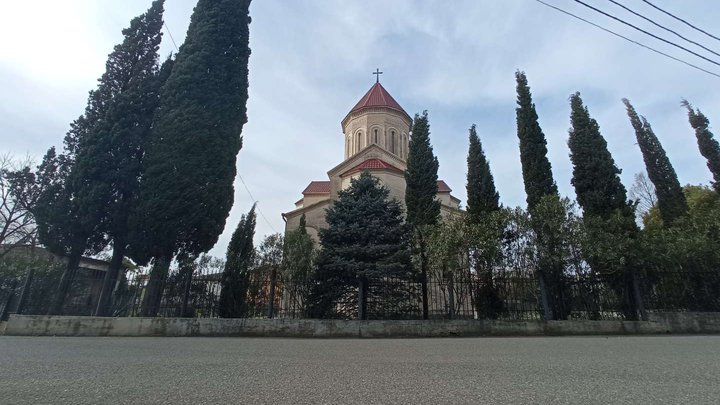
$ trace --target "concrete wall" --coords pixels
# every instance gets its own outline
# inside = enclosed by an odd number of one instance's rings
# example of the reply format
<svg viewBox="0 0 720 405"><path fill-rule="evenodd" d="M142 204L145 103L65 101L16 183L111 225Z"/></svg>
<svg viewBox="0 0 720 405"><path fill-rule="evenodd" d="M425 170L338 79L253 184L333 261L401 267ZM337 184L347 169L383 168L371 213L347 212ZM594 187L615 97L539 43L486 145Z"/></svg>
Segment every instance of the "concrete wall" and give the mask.
<svg viewBox="0 0 720 405"><path fill-rule="evenodd" d="M622 321L507 321L471 320L390 321L372 321L261 319L129 318L77 317L49 316L31 316L11 315L4 334L18 336L238 336L352 338L478 336L592 335L655 334L685 334L689 333L704 334L720 333L720 313L678 313L654 315L653 321L644 322Z"/></svg>

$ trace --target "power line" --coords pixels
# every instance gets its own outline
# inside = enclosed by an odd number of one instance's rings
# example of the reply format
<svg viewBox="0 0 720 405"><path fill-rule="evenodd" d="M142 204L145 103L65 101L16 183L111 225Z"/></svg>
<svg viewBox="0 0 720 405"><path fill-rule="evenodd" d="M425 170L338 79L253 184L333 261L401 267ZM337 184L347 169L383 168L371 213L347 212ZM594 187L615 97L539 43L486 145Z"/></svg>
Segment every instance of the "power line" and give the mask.
<svg viewBox="0 0 720 405"><path fill-rule="evenodd" d="M580 4L595 11L619 22L626 25L631 27L654 38L683 50L714 64L720 66L720 63L708 58L682 46L651 33L636 26L621 19L603 11L596 8L580 0L574 0L575 2Z"/></svg>
<svg viewBox="0 0 720 405"><path fill-rule="evenodd" d="M576 15L540 0L534 0L548 7L591 25L602 30L625 40L635 44L651 51L669 58L716 77L720 78L720 74L715 73L695 65L648 46L624 36Z"/></svg>
<svg viewBox="0 0 720 405"><path fill-rule="evenodd" d="M712 53L717 56L720 56L720 54L706 47L699 43L689 39L685 37L677 32L666 27L640 14L621 4L614 0L607 0L612 3L641 18L662 29L671 33L682 39L695 45L707 51Z"/></svg>
<svg viewBox="0 0 720 405"><path fill-rule="evenodd" d="M694 29L709 36L710 37L720 41L720 38L717 37L691 24L683 19L678 17L667 11L666 11L650 2L651 1L643 0L642 1L659 11L675 19L684 23Z"/></svg>
<svg viewBox="0 0 720 405"><path fill-rule="evenodd" d="M254 203L258 203L258 202L254 197L251 192L241 175L238 172L238 176L245 189L250 197ZM260 209L256 207L257 211L264 220L273 231L273 232L278 233L277 231L270 222L260 210Z"/></svg>
<svg viewBox="0 0 720 405"><path fill-rule="evenodd" d="M170 38L177 52L179 50L169 28L166 23L166 22L163 21L163 23Z"/></svg>

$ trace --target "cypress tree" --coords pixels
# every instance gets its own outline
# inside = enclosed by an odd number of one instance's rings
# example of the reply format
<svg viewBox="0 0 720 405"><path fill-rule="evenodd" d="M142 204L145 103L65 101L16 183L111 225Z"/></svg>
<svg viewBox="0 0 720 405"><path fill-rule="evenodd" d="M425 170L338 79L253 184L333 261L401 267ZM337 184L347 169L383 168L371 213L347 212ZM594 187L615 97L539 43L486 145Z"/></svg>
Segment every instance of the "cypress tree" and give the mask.
<svg viewBox="0 0 720 405"><path fill-rule="evenodd" d="M720 145L716 139L715 140L713 134L709 129L709 121L701 111L693 108L687 100L683 100L682 105L686 107L688 112L689 121L695 132L699 149L701 154L707 161L707 166L713 177L713 187L720 193Z"/></svg>
<svg viewBox="0 0 720 405"><path fill-rule="evenodd" d="M688 208L686 200L675 171L670 162L663 147L645 118L638 115L634 108L627 99L623 99L629 117L636 134L637 141L643 156L648 176L655 187L659 210L664 223L669 226L679 217L685 214Z"/></svg>
<svg viewBox="0 0 720 405"><path fill-rule="evenodd" d="M479 138L476 132L476 127L473 123L469 131L469 148L467 160L468 169L467 178L467 210L471 223L479 223L484 214L496 211L500 208L499 203L499 195L496 190L493 177Z"/></svg>
<svg viewBox="0 0 720 405"><path fill-rule="evenodd" d="M520 153L523 177L528 207L531 212L545 195L557 195L558 191L551 170L551 165L547 157L547 149L545 136L538 122L538 118L526 76L524 72L519 71L515 73L517 85L517 105L516 112L517 132L519 140Z"/></svg>
<svg viewBox="0 0 720 405"><path fill-rule="evenodd" d="M598 123L590 117L588 109L584 106L579 93L575 93L570 97L571 107L571 126L568 142L573 169L572 183L575 189L578 203L583 209L585 223L592 240L588 242L585 252L589 264L596 273L608 275L612 287L621 298L626 318L636 319L638 309L644 318L637 277L636 247L634 242L639 234L635 220L634 203L627 200L626 190L619 177L620 172L607 148L607 143L600 133ZM598 246L603 246L608 249L597 255ZM613 257L608 254L612 249Z"/></svg>
<svg viewBox="0 0 720 405"><path fill-rule="evenodd" d="M77 205L97 210L100 206L102 215L95 217L97 227L101 227L113 243L113 255L106 273L95 315L105 316L113 287L124 259L128 242L128 217L131 205L135 198L141 171L141 162L144 146L159 99L158 95L160 86L167 75L172 62L166 62L162 71L158 72L157 52L162 36L162 17L164 0L156 0L146 13L132 20L129 27L122 31L126 39L117 46L108 61L108 71L116 72L124 81L108 106L104 117L98 121L92 131L86 134L79 144L77 159L71 178L75 183Z"/></svg>
<svg viewBox="0 0 720 405"><path fill-rule="evenodd" d="M254 261L255 251L253 243L256 222L255 203L247 215L243 215L232 237L227 249L226 262L221 281L221 291L218 306L219 316L225 318L236 318L243 317L247 312L246 298L251 267Z"/></svg>
<svg viewBox="0 0 720 405"><path fill-rule="evenodd" d="M63 174L56 177L56 184L40 196L38 209L43 228L51 232L42 232L41 241L55 250L68 256L68 265L62 276L50 312L56 314L61 312L63 304L81 257L86 251L97 252L106 245L108 232L114 236L111 222L115 211L111 204L117 197L108 177L126 169L122 163L124 159L132 161L133 157L120 154L110 146L114 143L128 142L127 133L110 133L123 124L121 120L136 121L137 106L134 111L123 108L120 98L126 97L125 104L142 104L139 113L143 114L148 106L144 98L152 98L152 93L146 85L140 92L136 88L154 76L157 50L161 36L163 0L156 0L146 13L132 20L129 27L123 30L124 39L108 57L105 72L99 80L98 88L90 93L85 113L74 122L64 141L65 150L61 157ZM122 259L114 258L111 268L118 269L122 265ZM132 131L138 131L130 124L125 124ZM153 116L151 107L148 116Z"/></svg>
<svg viewBox="0 0 720 405"><path fill-rule="evenodd" d="M389 191L380 185L379 180L371 176L366 170L358 179L353 179L349 188L339 192L338 198L327 211L326 216L327 228L320 231L321 250L318 260L318 268L311 299L310 315L317 317L331 316L335 310L340 299L354 289L358 288L358 318L367 320L369 295L372 294L371 281L386 278L406 278L411 272L410 253L407 237L408 233L403 218L400 202L389 199Z"/></svg>
<svg viewBox="0 0 720 405"><path fill-rule="evenodd" d="M405 201L407 212L407 222L412 226L415 242L415 247L419 260L420 268L423 308L423 319L429 318L427 278L428 271L427 242L426 227L437 223L440 216L441 203L435 198L438 192L437 175L439 164L433 152L429 137L430 133L427 110L422 115L416 114L414 118L407 160L407 168L405 173L406 185Z"/></svg>
<svg viewBox="0 0 720 405"><path fill-rule="evenodd" d="M556 228L541 215L534 215L537 209L544 210L548 208L539 206L559 203L558 189L552 174L552 167L547 156L547 144L545 136L539 124L536 110L525 73L521 71L515 71L517 97L516 120L522 170L528 210L531 215L534 230L537 235L543 254L539 259L537 274L545 319L563 319L565 315L564 297L565 285L563 278L564 269L557 258L561 249L558 241L560 230Z"/></svg>
<svg viewBox="0 0 720 405"><path fill-rule="evenodd" d="M621 171L616 165L607 147L607 143L600 133L598 123L590 117L587 107L584 106L579 93L575 93L570 97L571 105L571 123L572 127L569 133L569 140L570 156L573 166L573 176L571 182L575 189L578 203L583 209L586 216L593 216L606 217L612 214L617 210L621 210L625 214L632 214L632 205L628 203L625 188L621 182L619 175Z"/></svg>
<svg viewBox="0 0 720 405"><path fill-rule="evenodd" d="M139 192L139 202L131 221L136 232L131 238L134 245L139 247L134 255L139 262L146 263L152 258L154 262L148 290L144 298L142 314L148 316L155 315L161 296L161 288L173 256L180 251L193 255L206 251L214 245L223 229L233 201L233 182L236 175L236 157L242 146L241 128L247 122L246 109L248 81L250 0L200 0L194 9L185 42L180 49L169 77L160 91L160 103L149 139L143 164L144 173Z"/></svg>
<svg viewBox="0 0 720 405"><path fill-rule="evenodd" d="M440 202L435 199L438 191L437 178L437 173L439 165L437 158L434 156L433 149L430 143L430 134L427 110L422 115L416 114L413 121L412 134L409 144L407 167L405 174L406 184L406 191L405 200L407 212L407 221L414 226L430 225L437 223L440 215Z"/></svg>

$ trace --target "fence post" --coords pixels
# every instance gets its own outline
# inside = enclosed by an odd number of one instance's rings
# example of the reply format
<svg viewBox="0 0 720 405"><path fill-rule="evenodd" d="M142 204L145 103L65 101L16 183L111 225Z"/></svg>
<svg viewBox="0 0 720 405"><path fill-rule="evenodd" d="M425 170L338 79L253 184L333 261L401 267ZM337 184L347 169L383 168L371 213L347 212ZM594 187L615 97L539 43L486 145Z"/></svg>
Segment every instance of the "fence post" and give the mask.
<svg viewBox="0 0 720 405"><path fill-rule="evenodd" d="M0 321L4 321L7 320L8 315L10 311L10 306L15 296L15 292L17 285L17 280L14 280L12 286L11 291L4 303L1 304L2 311L0 311Z"/></svg>
<svg viewBox="0 0 720 405"><path fill-rule="evenodd" d="M275 266L273 266L271 272L269 295L267 314L267 318L272 319L274 315L274 304L276 284L277 270Z"/></svg>
<svg viewBox="0 0 720 405"><path fill-rule="evenodd" d="M363 277L359 278L358 299L358 320L365 320L367 316L365 312L366 309L364 304L366 299L365 294L365 284L366 282Z"/></svg>
<svg viewBox="0 0 720 405"><path fill-rule="evenodd" d="M448 272L448 300L449 308L448 317L451 321L455 316L455 306L454 285L454 281L453 272Z"/></svg>
<svg viewBox="0 0 720 405"><path fill-rule="evenodd" d="M29 294L30 287L32 283L34 276L35 269L33 266L28 272L24 281L21 293L20 294L16 311L17 314L21 314L23 312L26 301L27 303L27 298Z"/></svg>
<svg viewBox="0 0 720 405"><path fill-rule="evenodd" d="M541 298L541 304L543 308L544 320L553 320L553 314L549 306L549 301L547 293L547 287L544 275L540 272L538 272L538 279Z"/></svg>
<svg viewBox="0 0 720 405"><path fill-rule="evenodd" d="M645 309L640 289L639 282L636 271L632 269L632 276L633 292L635 303L640 315L640 319L643 321L648 321L647 313Z"/></svg>

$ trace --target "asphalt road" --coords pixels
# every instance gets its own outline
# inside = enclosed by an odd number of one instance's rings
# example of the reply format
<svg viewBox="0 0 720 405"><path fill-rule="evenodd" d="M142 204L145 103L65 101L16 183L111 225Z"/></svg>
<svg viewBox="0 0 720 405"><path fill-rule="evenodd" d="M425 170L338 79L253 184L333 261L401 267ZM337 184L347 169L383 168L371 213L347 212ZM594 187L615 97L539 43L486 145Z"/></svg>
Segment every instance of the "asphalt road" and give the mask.
<svg viewBox="0 0 720 405"><path fill-rule="evenodd" d="M587 337L439 339L333 340L231 338L40 338L0 337L0 404L40 403L161 403L184 404L213 403L378 403L614 403L670 403L675 404L720 403L720 336L664 337Z"/></svg>

